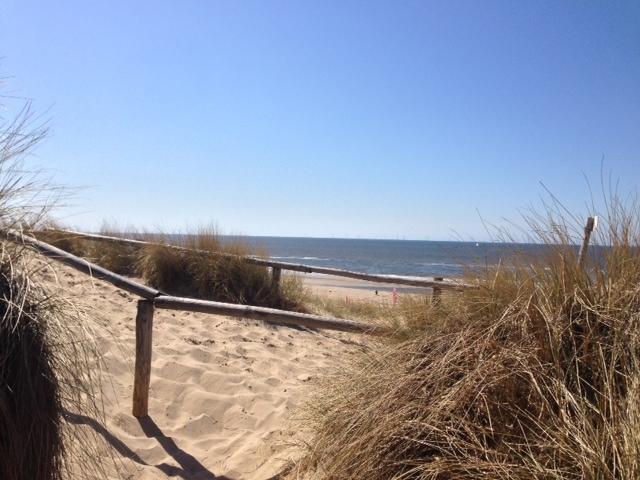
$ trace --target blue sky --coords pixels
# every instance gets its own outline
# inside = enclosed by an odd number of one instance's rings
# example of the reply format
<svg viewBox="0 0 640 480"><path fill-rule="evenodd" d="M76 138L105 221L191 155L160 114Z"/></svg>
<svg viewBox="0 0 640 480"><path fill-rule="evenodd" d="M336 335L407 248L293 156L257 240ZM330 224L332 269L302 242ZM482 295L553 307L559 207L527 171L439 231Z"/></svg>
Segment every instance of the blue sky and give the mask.
<svg viewBox="0 0 640 480"><path fill-rule="evenodd" d="M50 118L51 134L28 161L51 170L59 183L84 187L60 216L75 226L95 230L105 219L168 230L214 221L226 232L265 235L439 239L486 238L478 213L492 221L517 218L519 209L540 202L542 182L572 210L581 212L589 194L583 174L598 186L602 161L624 191L636 188L640 174L640 2L355 1L60 1L4 0L0 5L0 72L9 77L3 93L33 99L35 108Z"/></svg>

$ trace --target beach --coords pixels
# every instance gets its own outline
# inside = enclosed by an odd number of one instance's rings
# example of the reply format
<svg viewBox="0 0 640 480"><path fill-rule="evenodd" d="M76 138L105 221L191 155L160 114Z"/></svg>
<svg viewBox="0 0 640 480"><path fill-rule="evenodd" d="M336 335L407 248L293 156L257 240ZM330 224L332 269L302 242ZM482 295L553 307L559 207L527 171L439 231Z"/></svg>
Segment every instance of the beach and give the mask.
<svg viewBox="0 0 640 480"><path fill-rule="evenodd" d="M296 273L295 276L300 279L305 287L313 294L324 296L334 299L348 299L366 300L375 302L383 300L390 300L394 289L400 294L431 294L431 288L415 287L385 283L380 283L322 274L314 273Z"/></svg>

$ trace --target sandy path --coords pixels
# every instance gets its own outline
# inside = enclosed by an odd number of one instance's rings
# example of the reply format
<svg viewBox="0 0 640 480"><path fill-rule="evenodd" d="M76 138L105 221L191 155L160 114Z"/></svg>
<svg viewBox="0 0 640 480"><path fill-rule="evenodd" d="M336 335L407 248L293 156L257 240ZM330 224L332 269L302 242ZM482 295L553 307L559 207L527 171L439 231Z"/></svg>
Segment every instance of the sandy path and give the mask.
<svg viewBox="0 0 640 480"><path fill-rule="evenodd" d="M353 352L362 338L336 332L312 332L204 314L159 310L155 312L149 417L140 421L131 415L131 405L134 357L136 298L104 282L94 280L69 268L56 264L59 291L83 305L113 332L113 337L102 338L99 342L106 366L104 380L107 402L106 431L98 428L91 419L76 418L76 422L88 424L84 428L94 428L115 450L120 472L128 479L160 479L173 477L193 479L230 478L264 480L274 476L296 452L289 424L291 415L304 400L315 379L337 364L338 359ZM45 272L46 280L53 285L54 274Z"/></svg>

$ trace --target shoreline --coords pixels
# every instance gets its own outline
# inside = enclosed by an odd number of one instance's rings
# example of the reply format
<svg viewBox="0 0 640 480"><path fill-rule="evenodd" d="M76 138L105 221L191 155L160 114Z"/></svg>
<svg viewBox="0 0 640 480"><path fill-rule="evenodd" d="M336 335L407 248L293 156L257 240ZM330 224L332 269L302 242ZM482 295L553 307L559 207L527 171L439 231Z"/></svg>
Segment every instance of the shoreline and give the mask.
<svg viewBox="0 0 640 480"><path fill-rule="evenodd" d="M433 289L426 287L419 287L367 281L317 273L296 273L285 275L300 279L306 289L310 290L314 294L331 298L344 298L348 297L360 300L378 300L390 298L394 289L400 294L422 295L430 295Z"/></svg>

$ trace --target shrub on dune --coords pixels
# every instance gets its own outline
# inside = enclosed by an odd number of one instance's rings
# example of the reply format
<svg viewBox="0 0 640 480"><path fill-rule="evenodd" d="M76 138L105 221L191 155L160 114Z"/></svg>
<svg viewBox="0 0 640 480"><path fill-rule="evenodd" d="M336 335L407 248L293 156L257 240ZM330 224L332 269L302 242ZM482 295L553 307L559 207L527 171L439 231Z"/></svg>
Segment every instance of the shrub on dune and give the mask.
<svg viewBox="0 0 640 480"><path fill-rule="evenodd" d="M105 242L85 241L85 247L83 256L90 261L107 269L121 275L132 276L138 275L137 264L140 257L141 248L136 246L107 243Z"/></svg>
<svg viewBox="0 0 640 480"><path fill-rule="evenodd" d="M37 285L34 280L42 271L53 267L37 261L26 251L12 245L3 245L0 260L0 478L10 480L47 480L88 475L101 478L103 471L99 456L93 454L98 445L92 432L70 425L67 421L68 415L87 415L100 424L103 416L100 400L100 358L94 340L93 322L75 306Z"/></svg>
<svg viewBox="0 0 640 480"><path fill-rule="evenodd" d="M77 256L83 257L90 261L118 274L133 276L137 274L137 265L141 248L136 246L112 243L86 239L73 233L69 233L65 228L53 221L49 221L37 230L33 231L33 235L39 239ZM131 228L126 234L121 233L108 224L104 224L100 231L101 235L135 237L139 235Z"/></svg>
<svg viewBox="0 0 640 480"><path fill-rule="evenodd" d="M142 252L139 264L139 273L152 285L167 293L219 301L271 307L288 308L293 307L280 292L272 290L271 279L267 268L247 262L247 258L250 254L250 250L239 242L224 243L214 229L201 229L192 235L185 235L182 245L187 250L178 250L166 245L157 245L146 247Z"/></svg>
<svg viewBox="0 0 640 480"><path fill-rule="evenodd" d="M297 310L302 310L300 281L295 277L283 277L280 289L273 289L268 268L251 263L246 259L257 254L239 240L224 242L213 227L201 228L192 233L178 236L146 233L141 234L131 227L124 233L112 227L103 227L101 234L115 237L132 238L148 241L150 245L142 247L82 238L67 232L59 226L34 232L38 238L76 255L81 256L107 269L122 275L143 277L149 284L169 294L234 303Z"/></svg>

